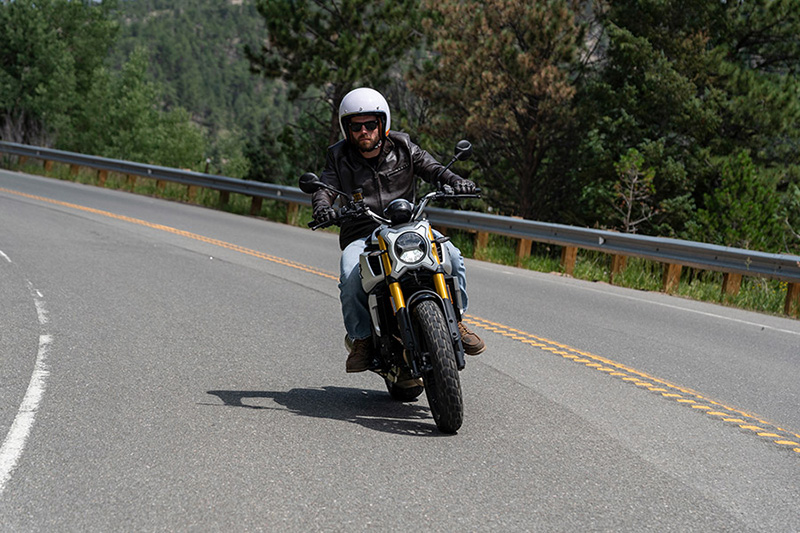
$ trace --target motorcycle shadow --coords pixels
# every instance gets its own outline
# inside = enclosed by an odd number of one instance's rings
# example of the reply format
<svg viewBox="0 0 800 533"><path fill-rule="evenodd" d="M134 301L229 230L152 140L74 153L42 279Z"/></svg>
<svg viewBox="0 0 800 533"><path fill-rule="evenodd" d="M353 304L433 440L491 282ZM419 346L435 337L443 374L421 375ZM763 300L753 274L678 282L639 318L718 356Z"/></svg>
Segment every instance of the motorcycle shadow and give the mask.
<svg viewBox="0 0 800 533"><path fill-rule="evenodd" d="M430 410L413 402L404 403L394 400L385 392L343 387L328 386L320 388L295 388L288 391L252 391L212 390L207 393L216 396L227 406L255 409L276 409L276 407L254 404L251 400L270 399L293 414L306 417L345 421L360 425L368 429L401 435L416 436L448 436L438 431L430 414Z"/></svg>

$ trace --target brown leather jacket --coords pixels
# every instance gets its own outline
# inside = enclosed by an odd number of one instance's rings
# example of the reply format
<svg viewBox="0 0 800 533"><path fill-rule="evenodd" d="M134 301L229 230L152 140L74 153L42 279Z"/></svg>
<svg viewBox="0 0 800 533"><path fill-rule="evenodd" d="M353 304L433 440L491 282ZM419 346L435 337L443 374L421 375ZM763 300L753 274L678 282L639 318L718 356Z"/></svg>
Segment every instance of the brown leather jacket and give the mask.
<svg viewBox="0 0 800 533"><path fill-rule="evenodd" d="M374 168L360 153L344 140L340 141L328 148L326 164L320 179L325 183L348 194L357 188L362 188L365 203L374 212L381 215L390 202L398 198L404 198L413 202L416 190L415 175L431 183L443 166L424 150L412 142L406 133L390 131L387 138L384 142ZM345 221L342 225L339 239L342 250L352 241L368 236L378 225L368 217ZM315 209L323 206L330 207L338 195L330 191L322 189L313 194L312 202ZM442 183L451 185L463 178L448 170L441 177Z"/></svg>

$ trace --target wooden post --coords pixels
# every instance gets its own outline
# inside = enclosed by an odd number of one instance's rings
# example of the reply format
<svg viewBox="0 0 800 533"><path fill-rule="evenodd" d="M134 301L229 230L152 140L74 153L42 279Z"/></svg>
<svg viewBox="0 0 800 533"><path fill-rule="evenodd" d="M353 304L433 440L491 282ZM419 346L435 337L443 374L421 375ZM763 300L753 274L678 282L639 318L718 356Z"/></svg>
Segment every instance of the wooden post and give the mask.
<svg viewBox="0 0 800 533"><path fill-rule="evenodd" d="M24 155L20 155L22 156L18 156L18 166L22 167L27 161L28 157Z"/></svg>
<svg viewBox="0 0 800 533"><path fill-rule="evenodd" d="M784 311L786 315L793 316L800 316L800 283L789 282L787 286L787 293Z"/></svg>
<svg viewBox="0 0 800 533"><path fill-rule="evenodd" d="M578 247L566 246L562 248L561 257L561 265L567 275L571 276L574 274L574 270L576 262Z"/></svg>
<svg viewBox="0 0 800 533"><path fill-rule="evenodd" d="M292 203L288 203L287 206L286 219L286 223L290 225L297 225L299 216L299 208L300 208L299 204Z"/></svg>
<svg viewBox="0 0 800 533"><path fill-rule="evenodd" d="M162 193L165 191L166 184L166 181L164 180L157 180L156 182L157 188L161 194Z"/></svg>
<svg viewBox="0 0 800 533"><path fill-rule="evenodd" d="M730 273L723 273L723 280L722 289L723 295L727 295L734 296L738 294L741 286L742 278L742 274Z"/></svg>
<svg viewBox="0 0 800 533"><path fill-rule="evenodd" d="M75 176L78 174L80 166L76 164L71 164L70 167L70 171L69 171L71 176Z"/></svg>
<svg viewBox="0 0 800 533"><path fill-rule="evenodd" d="M49 160L45 160L44 163L44 169L46 172L50 172L52 169L53 165L53 161Z"/></svg>
<svg viewBox="0 0 800 533"><path fill-rule="evenodd" d="M626 269L627 263L627 256L619 255L612 255L612 264L610 276L609 281L612 285L614 283L614 279L619 275Z"/></svg>
<svg viewBox="0 0 800 533"><path fill-rule="evenodd" d="M190 202L194 202L195 197L196 197L198 186L194 185L189 185L187 189L187 193L188 201Z"/></svg>
<svg viewBox="0 0 800 533"><path fill-rule="evenodd" d="M530 256L532 244L532 241L528 239L519 239L517 243L516 250L516 266L521 267L524 260ZM511 218L520 219L524 218L520 216L514 216Z"/></svg>
<svg viewBox="0 0 800 533"><path fill-rule="evenodd" d="M664 263L663 280L663 285L662 290L666 293L672 293L679 285L682 266L678 264L674 264Z"/></svg>
<svg viewBox="0 0 800 533"><path fill-rule="evenodd" d="M517 243L516 254L516 266L521 267L524 260L530 256L532 244L532 241L528 239L519 239Z"/></svg>
<svg viewBox="0 0 800 533"><path fill-rule="evenodd" d="M99 170L97 176L98 184L99 185L97 186L104 187L107 179L108 174L108 170Z"/></svg>
<svg viewBox="0 0 800 533"><path fill-rule="evenodd" d="M132 191L135 187L136 186L137 176L133 175L127 175L127 185L128 189Z"/></svg>
<svg viewBox="0 0 800 533"><path fill-rule="evenodd" d="M487 232L477 232L475 240L475 246L474 257L481 260L485 258L486 251L488 247L489 233Z"/></svg>
<svg viewBox="0 0 800 533"><path fill-rule="evenodd" d="M251 199L250 216L257 216L260 212L262 207L263 201L263 197L253 196Z"/></svg>
<svg viewBox="0 0 800 533"><path fill-rule="evenodd" d="M230 193L227 191L220 191L219 196L219 200L218 204L219 208L222 208L228 204L230 199Z"/></svg>

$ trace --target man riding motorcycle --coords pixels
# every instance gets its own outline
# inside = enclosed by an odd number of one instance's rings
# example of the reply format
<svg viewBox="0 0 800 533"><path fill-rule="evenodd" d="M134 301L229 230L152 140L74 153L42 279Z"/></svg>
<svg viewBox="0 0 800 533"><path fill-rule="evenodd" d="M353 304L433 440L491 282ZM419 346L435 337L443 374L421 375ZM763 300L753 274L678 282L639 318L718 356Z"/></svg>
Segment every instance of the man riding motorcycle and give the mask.
<svg viewBox="0 0 800 533"><path fill-rule="evenodd" d="M475 183L448 170L439 175L444 167L425 151L412 142L407 134L390 130L391 116L388 104L380 93L370 88L358 88L345 95L339 107L339 123L344 139L328 148L325 168L321 176L321 181L352 196L353 189L361 188L365 204L376 213L382 213L391 201L402 198L413 202L416 190L415 176L419 176L428 182L441 181L435 185L449 185L459 194L475 193ZM345 327L352 346L346 364L346 372L360 372L368 370L372 359L371 327L367 296L362 287L359 271L359 257L366 247L368 237L379 224L367 217L343 220L339 239L342 252L340 267L340 298ZM319 189L312 197L314 219L318 224L329 221L337 215L332 206L338 194L326 189ZM458 281L464 313L467 306L465 268L461 253L452 243L448 242L443 245L454 265L454 274ZM485 343L460 321L458 325L465 353L476 356L485 350Z"/></svg>

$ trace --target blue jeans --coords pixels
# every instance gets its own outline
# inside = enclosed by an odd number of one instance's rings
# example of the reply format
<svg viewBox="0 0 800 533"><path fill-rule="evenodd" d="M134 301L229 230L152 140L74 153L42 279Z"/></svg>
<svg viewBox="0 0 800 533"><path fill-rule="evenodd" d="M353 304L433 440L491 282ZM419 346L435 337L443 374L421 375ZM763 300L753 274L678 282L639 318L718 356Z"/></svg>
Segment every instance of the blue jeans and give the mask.
<svg viewBox="0 0 800 533"><path fill-rule="evenodd" d="M352 340L369 338L372 333L370 317L368 306L368 297L362 286L359 268L359 259L366 246L367 238L363 238L352 242L343 251L340 264L340 298L345 328L348 335ZM466 291L466 272L463 258L458 248L448 241L444 245L444 249L448 254L453 265L453 274L457 280L463 306L462 313L466 311L468 303L468 299ZM441 237L440 233L434 231L435 237Z"/></svg>

